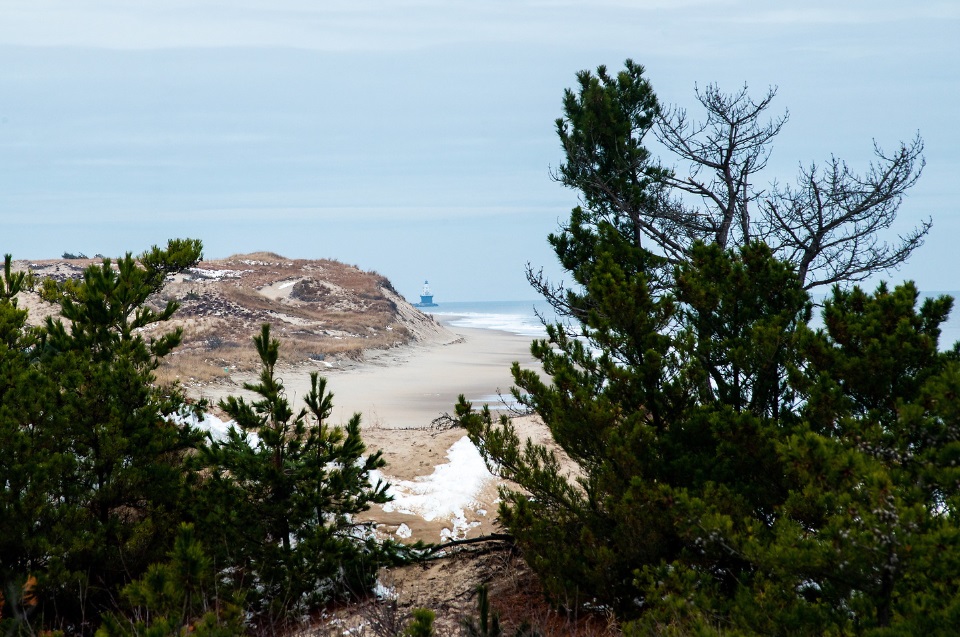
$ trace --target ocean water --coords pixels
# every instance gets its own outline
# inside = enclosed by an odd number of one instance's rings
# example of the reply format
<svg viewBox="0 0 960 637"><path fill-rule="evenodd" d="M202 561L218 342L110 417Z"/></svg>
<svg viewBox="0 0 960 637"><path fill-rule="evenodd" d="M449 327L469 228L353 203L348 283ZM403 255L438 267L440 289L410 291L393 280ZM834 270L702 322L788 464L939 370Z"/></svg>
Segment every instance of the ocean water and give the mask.
<svg viewBox="0 0 960 637"><path fill-rule="evenodd" d="M436 308L422 308L426 312L448 321L454 326L461 327L498 330L534 338L546 337L546 331L538 314L552 324L557 318L552 308L543 300L519 301L451 302L439 304ZM940 350L947 350L960 340L960 291L922 293L920 298L940 296L944 294L954 297L955 301L954 309L948 319L941 327ZM819 316L819 310L815 307L812 325L816 327L822 326Z"/></svg>
<svg viewBox="0 0 960 637"><path fill-rule="evenodd" d="M498 330L533 338L546 337L546 331L538 314L549 322L555 322L556 316L552 308L544 301L522 301L453 302L440 304L433 308L422 308L422 310L456 327Z"/></svg>

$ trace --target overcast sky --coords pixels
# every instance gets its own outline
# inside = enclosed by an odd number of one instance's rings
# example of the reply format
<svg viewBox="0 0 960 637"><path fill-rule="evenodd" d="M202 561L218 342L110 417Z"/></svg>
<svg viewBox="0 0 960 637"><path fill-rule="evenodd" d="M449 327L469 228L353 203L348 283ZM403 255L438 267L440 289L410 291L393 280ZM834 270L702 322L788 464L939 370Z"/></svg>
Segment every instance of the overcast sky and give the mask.
<svg viewBox="0 0 960 637"><path fill-rule="evenodd" d="M385 274L409 298L429 279L438 301L533 299L522 272L527 261L562 279L545 239L568 215L577 195L549 179L562 154L553 128L564 88L574 85L576 71L604 64L616 71L628 57L644 65L661 102L693 107L695 87L714 82L730 92L747 83L755 96L778 86L773 115L789 109L791 119L777 141L764 181L792 182L800 165L837 156L862 172L871 158L873 141L888 149L921 133L928 167L900 209L901 230L932 216L933 235L893 280L914 279L925 290L960 290L960 219L955 192L960 172L960 3L953 1L748 2L713 0L502 1L350 0L0 0L0 249L19 258L57 257L65 251L115 255L179 237L200 237L210 259L261 249L303 259L331 257Z"/></svg>

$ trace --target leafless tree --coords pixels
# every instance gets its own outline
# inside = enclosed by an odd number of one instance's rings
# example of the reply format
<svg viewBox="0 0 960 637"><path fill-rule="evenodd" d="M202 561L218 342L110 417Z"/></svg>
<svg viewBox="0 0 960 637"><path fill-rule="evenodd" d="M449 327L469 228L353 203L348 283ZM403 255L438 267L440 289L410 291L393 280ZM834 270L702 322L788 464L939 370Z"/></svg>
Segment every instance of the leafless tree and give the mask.
<svg viewBox="0 0 960 637"><path fill-rule="evenodd" d="M675 171L664 179L669 186L698 197L703 201L703 209L687 211L686 216L704 239L714 242L725 248L732 244L746 243L755 238L750 215L750 206L762 193L755 190L752 177L765 168L771 151L770 144L788 119L788 113L767 122L761 120L777 91L772 87L758 103L751 100L745 86L736 94L724 94L712 83L702 91L696 90L696 98L706 110L706 120L699 122L689 119L686 110L674 107L663 112L655 130L657 138L668 150L689 164L689 173L683 177ZM679 201L674 206L683 207Z"/></svg>
<svg viewBox="0 0 960 637"><path fill-rule="evenodd" d="M922 141L918 135L909 143L902 143L895 153L887 155L874 143L875 158L864 175L854 174L844 162L833 156L822 170L815 165L801 169L795 188L774 186L762 206L762 224L766 241L780 255L796 265L800 277L807 288L847 281L859 281L876 272L895 268L904 262L913 250L921 245L931 226L931 220L923 220L892 244L880 240L878 232L891 228L905 192L917 182L924 165Z"/></svg>
<svg viewBox="0 0 960 637"><path fill-rule="evenodd" d="M801 169L796 187L771 185L769 192L757 189L755 183L770 158L771 142L788 120L788 113L766 120L766 112L777 92L773 87L757 102L749 97L746 86L732 95L723 93L713 84L695 93L707 116L703 121L692 121L684 108L664 109L654 130L658 140L689 167L685 176L675 170L664 177L666 186L698 197L702 204L693 207L680 196L661 202L686 228L685 234L728 247L758 239L766 241L780 257L794 264L806 289L846 281L859 281L876 272L897 268L921 245L932 224L927 219L891 244L880 240L879 232L891 228L905 192L916 183L924 166L922 141L918 136L889 156L874 143L875 159L863 176L852 172L844 162L833 157L822 170L815 165Z"/></svg>

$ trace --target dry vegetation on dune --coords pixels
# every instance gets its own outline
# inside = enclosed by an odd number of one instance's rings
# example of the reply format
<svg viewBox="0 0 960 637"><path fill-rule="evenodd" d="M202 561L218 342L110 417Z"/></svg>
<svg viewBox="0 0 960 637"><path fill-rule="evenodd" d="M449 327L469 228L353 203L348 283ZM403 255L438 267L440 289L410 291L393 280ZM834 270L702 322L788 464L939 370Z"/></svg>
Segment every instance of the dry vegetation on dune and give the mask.
<svg viewBox="0 0 960 637"><path fill-rule="evenodd" d="M281 341L285 360L294 363L308 361L336 365L344 359L359 360L365 350L386 349L441 334L442 328L429 317L412 308L383 276L331 259L311 260L288 259L270 252L259 252L203 262L170 280L151 304L158 309L171 299L181 305L173 320L159 327L165 331L177 326L184 328L184 343L168 357L156 374L160 382L206 383L223 379L233 371L253 371L260 365L251 340L263 323L272 323L274 334ZM51 277L60 280L80 277L84 268L101 260L60 260L18 262L19 269L29 269L39 278ZM36 297L25 299L31 306L31 318L38 320L53 310Z"/></svg>
<svg viewBox="0 0 960 637"><path fill-rule="evenodd" d="M290 633L289 637L338 637L344 635L359 637L397 637L411 621L414 608L428 608L436 613L435 634L439 636L461 636L473 634L463 628L464 619L476 623L479 618L477 593L480 586L486 586L489 593L490 613L498 615L503 637L522 635L546 637L620 637L622 633L614 618L606 613L566 612L550 606L538 579L515 549L489 550L482 547L455 552L439 559L384 570L380 572L381 595L328 608L305 627ZM528 632L520 632L523 626L528 627Z"/></svg>

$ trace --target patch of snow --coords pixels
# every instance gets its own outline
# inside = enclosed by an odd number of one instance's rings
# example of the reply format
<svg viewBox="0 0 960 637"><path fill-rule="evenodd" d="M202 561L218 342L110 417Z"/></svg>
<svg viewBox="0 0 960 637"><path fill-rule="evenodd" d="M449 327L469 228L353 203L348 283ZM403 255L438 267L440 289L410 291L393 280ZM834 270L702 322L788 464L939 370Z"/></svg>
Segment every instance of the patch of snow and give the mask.
<svg viewBox="0 0 960 637"><path fill-rule="evenodd" d="M403 539L409 539L412 535L412 531L409 526L402 522L396 531L396 535Z"/></svg>
<svg viewBox="0 0 960 637"><path fill-rule="evenodd" d="M212 438L216 440L221 441L226 438L226 433L231 426L237 425L232 419L228 421L224 421L211 414L204 414L202 420L195 422L195 426L209 432Z"/></svg>
<svg viewBox="0 0 960 637"><path fill-rule="evenodd" d="M465 539L470 529L479 526L481 522L467 522L463 509L457 509L452 520L452 528L445 528L441 530L440 536L442 541L447 541Z"/></svg>
<svg viewBox="0 0 960 637"><path fill-rule="evenodd" d="M290 281L280 284L277 288L278 290L285 289L294 286L297 282L297 280L292 280L294 281Z"/></svg>
<svg viewBox="0 0 960 637"><path fill-rule="evenodd" d="M211 438L217 442L221 442L225 440L229 429L237 426L235 420L224 421L213 415L208 413L204 413L202 418L198 420L191 414L187 416L177 416L173 419L180 424L188 423L193 426L209 433ZM252 432L247 432L246 435L247 440L251 447L255 447L259 441L257 434Z"/></svg>
<svg viewBox="0 0 960 637"><path fill-rule="evenodd" d="M462 527L466 522L463 509L477 504L476 496L487 482L495 478L488 471L481 454L465 435L450 447L446 455L449 462L435 467L432 475L419 477L412 481L383 479L392 483L387 493L395 499L382 507L385 512L397 512L418 515L428 522L437 519L453 519L456 533L458 519L463 518ZM370 479L372 484L384 477L378 472L371 472Z"/></svg>
<svg viewBox="0 0 960 637"><path fill-rule="evenodd" d="M378 578L373 591L375 596L379 599L385 599L396 600L399 596L397 592L394 588L384 585Z"/></svg>
<svg viewBox="0 0 960 637"><path fill-rule="evenodd" d="M222 278L238 278L243 275L243 271L235 270L218 270L198 268L191 268L186 271L203 278L218 280Z"/></svg>

